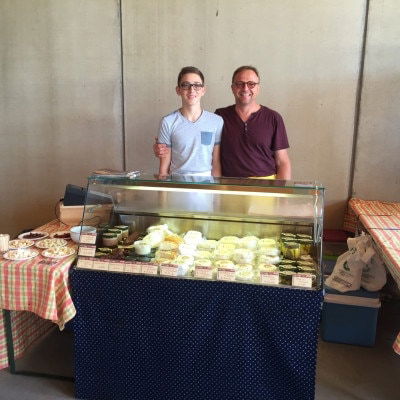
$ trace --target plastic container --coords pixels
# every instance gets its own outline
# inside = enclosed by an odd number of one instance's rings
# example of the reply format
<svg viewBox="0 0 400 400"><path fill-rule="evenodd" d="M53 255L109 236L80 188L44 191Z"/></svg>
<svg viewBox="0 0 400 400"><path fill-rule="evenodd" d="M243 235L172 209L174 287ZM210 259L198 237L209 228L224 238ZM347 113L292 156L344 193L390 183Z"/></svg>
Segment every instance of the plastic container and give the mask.
<svg viewBox="0 0 400 400"><path fill-rule="evenodd" d="M89 233L96 233L96 228L92 226L83 226L77 225L79 226L75 226L71 227L70 232L71 239L76 243L79 243L81 232L82 234Z"/></svg>
<svg viewBox="0 0 400 400"><path fill-rule="evenodd" d="M118 235L117 233L109 232L104 232L102 236L102 240L103 246L108 247L117 247L118 243Z"/></svg>
<svg viewBox="0 0 400 400"><path fill-rule="evenodd" d="M134 242L134 247L136 254L141 255L145 255L150 254L151 250L151 245L141 240Z"/></svg>
<svg viewBox="0 0 400 400"><path fill-rule="evenodd" d="M377 320L379 309L381 305L379 298L380 292L369 292L363 289L342 293L325 286L325 294L322 315L321 335L324 341L364 346L374 346L375 342Z"/></svg>

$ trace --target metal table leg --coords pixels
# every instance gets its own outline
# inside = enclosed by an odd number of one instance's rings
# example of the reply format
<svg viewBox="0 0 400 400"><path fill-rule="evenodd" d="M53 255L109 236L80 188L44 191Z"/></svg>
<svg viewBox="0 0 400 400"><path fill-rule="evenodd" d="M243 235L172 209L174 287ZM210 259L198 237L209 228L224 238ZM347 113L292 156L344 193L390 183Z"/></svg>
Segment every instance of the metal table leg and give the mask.
<svg viewBox="0 0 400 400"><path fill-rule="evenodd" d="M12 374L16 374L15 363L14 351L13 340L12 332L11 319L11 314L10 310L7 310L3 309L3 317L5 330L6 342L8 359L9 369Z"/></svg>
<svg viewBox="0 0 400 400"><path fill-rule="evenodd" d="M8 359L9 366L9 370L11 374L16 374L48 378L71 381L75 381L73 377L69 377L57 375L53 374L39 373L32 371L17 371L15 363L15 356L13 339L11 319L11 311L3 309L3 315L5 330Z"/></svg>

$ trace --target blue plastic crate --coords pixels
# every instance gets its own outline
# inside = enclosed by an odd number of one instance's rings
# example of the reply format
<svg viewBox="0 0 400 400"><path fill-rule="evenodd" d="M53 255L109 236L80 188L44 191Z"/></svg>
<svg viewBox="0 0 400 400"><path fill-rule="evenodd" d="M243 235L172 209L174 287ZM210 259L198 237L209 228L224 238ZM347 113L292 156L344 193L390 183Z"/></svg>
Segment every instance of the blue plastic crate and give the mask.
<svg viewBox="0 0 400 400"><path fill-rule="evenodd" d="M325 286L325 293L322 314L322 319L321 332L323 340L330 342L342 343L365 346L371 346L375 345L376 328L379 309L381 305L379 298L380 292L369 292L364 289L342 293Z"/></svg>

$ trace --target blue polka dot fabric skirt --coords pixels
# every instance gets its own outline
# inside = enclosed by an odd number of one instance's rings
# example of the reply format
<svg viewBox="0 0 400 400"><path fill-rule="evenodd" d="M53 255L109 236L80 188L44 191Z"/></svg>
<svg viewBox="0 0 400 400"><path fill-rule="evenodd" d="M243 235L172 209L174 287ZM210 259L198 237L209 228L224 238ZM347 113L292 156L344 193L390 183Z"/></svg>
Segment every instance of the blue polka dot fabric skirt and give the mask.
<svg viewBox="0 0 400 400"><path fill-rule="evenodd" d="M317 338L323 291L302 290L222 282L176 279L81 270L72 270L71 281L77 314L74 320L76 397L89 400L262 400L314 399Z"/></svg>

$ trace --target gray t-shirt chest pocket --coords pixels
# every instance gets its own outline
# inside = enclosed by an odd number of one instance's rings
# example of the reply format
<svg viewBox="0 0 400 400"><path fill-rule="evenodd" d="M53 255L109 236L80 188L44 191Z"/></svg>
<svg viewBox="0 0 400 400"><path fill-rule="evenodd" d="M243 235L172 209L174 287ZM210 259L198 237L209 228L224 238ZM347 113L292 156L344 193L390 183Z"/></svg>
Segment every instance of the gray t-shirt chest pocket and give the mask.
<svg viewBox="0 0 400 400"><path fill-rule="evenodd" d="M201 131L201 144L204 145L210 145L212 141L213 133L214 132Z"/></svg>

